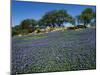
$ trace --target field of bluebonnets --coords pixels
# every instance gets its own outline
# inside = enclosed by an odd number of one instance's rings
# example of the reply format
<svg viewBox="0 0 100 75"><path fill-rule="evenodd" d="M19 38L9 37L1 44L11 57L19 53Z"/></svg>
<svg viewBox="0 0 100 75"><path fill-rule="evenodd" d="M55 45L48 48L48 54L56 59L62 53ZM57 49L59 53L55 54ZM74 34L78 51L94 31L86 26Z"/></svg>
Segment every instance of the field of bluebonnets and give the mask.
<svg viewBox="0 0 100 75"><path fill-rule="evenodd" d="M20 37L13 37L12 40L12 72L15 73L21 74L22 73L34 73L47 72L64 71L84 70L91 69L95 69L96 67L96 32L95 28L85 28L87 29L77 30L69 30L59 31L51 32L43 34L37 35L31 35Z"/></svg>

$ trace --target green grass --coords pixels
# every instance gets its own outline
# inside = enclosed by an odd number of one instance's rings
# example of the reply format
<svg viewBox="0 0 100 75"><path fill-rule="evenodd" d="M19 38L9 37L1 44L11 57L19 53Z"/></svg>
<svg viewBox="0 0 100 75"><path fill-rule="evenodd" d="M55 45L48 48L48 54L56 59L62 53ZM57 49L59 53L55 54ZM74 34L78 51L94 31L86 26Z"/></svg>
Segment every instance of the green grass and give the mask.
<svg viewBox="0 0 100 75"><path fill-rule="evenodd" d="M23 39L23 40L27 40L38 39L46 38L46 36L35 36L31 37L28 37Z"/></svg>

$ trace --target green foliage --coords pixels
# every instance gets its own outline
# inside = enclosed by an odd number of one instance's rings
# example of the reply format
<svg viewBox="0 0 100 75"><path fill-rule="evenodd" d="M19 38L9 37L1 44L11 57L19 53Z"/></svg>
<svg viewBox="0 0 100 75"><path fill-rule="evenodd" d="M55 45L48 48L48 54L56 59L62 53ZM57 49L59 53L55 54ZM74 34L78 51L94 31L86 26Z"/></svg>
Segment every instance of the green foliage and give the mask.
<svg viewBox="0 0 100 75"><path fill-rule="evenodd" d="M84 23L84 25L86 25L92 22L90 21L95 18L95 12L90 8L86 8L78 17L77 15L78 22Z"/></svg>
<svg viewBox="0 0 100 75"><path fill-rule="evenodd" d="M26 19L22 21L21 24L20 24L22 29L26 29L30 32L34 31L37 24L37 22L33 19Z"/></svg>
<svg viewBox="0 0 100 75"><path fill-rule="evenodd" d="M72 24L73 25L75 25L75 18L73 18L73 17L69 15L68 18L68 22Z"/></svg>
<svg viewBox="0 0 100 75"><path fill-rule="evenodd" d="M22 29L20 33L20 34L25 35L29 33L30 32L26 29Z"/></svg>
<svg viewBox="0 0 100 75"><path fill-rule="evenodd" d="M20 25L18 25L14 27L12 27L12 36L22 34L22 35L26 35L26 34L34 32L37 33L43 33L59 29L60 28L55 28L58 27L63 27L63 24L66 22L68 22L72 24L73 25L75 25L74 27L69 27L69 29L77 29L76 24L75 26L76 19L77 19L78 26L80 24L78 23L83 23L84 25L85 26L89 24L94 25L95 25L96 21L96 13L90 8L86 8L80 15L76 16L76 18L73 17L67 13L67 11L62 9L60 10L53 10L48 12L44 14L42 18L37 22L36 20L32 19L26 19L21 22Z"/></svg>
<svg viewBox="0 0 100 75"><path fill-rule="evenodd" d="M39 24L40 25L50 26L53 27L58 26L62 26L64 22L68 22L71 21L72 17L66 12L68 11L62 10L55 10L48 12L40 19Z"/></svg>
<svg viewBox="0 0 100 75"><path fill-rule="evenodd" d="M21 24L14 27L12 27L12 36L22 34L23 35L33 32L36 28L37 22L33 19L26 19L24 20L20 23Z"/></svg>
<svg viewBox="0 0 100 75"><path fill-rule="evenodd" d="M21 30L21 27L18 25L14 26L16 27L12 27L12 36L20 34Z"/></svg>

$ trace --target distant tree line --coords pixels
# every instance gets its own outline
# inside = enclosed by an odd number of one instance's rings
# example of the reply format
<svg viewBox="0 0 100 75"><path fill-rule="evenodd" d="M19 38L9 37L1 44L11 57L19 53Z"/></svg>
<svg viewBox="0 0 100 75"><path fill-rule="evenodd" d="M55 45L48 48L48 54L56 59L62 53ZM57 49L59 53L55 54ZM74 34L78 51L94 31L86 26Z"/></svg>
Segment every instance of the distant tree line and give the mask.
<svg viewBox="0 0 100 75"><path fill-rule="evenodd" d="M90 8L85 8L87 9L83 10L83 12L79 15L74 18L75 17L73 17L69 14L68 13L66 10L56 10L50 11L45 13L39 21L37 21L33 19L26 19L21 22L20 25L15 25L17 26L12 27L12 35L15 36L13 35L23 34L27 34L33 32L38 28L50 26L48 27L61 27L65 26L63 24L66 22L73 24L71 25L75 25L75 23L76 19L78 24L83 23L84 25L85 26L91 23L91 22L95 22L96 20L96 13Z"/></svg>

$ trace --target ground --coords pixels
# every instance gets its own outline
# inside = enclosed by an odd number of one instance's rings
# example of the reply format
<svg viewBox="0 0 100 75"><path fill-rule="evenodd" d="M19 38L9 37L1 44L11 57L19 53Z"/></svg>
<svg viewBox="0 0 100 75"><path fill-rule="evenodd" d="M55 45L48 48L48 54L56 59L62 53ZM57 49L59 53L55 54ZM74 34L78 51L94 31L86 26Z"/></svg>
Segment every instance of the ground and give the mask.
<svg viewBox="0 0 100 75"><path fill-rule="evenodd" d="M59 31L51 32L43 34L37 35L31 35L19 37L13 37L12 40L12 70L13 74L18 73L18 74L25 73L33 73L48 72L63 71L67 71L80 70L95 69L96 67L96 32L95 28L85 28L87 29L75 30L69 30Z"/></svg>

